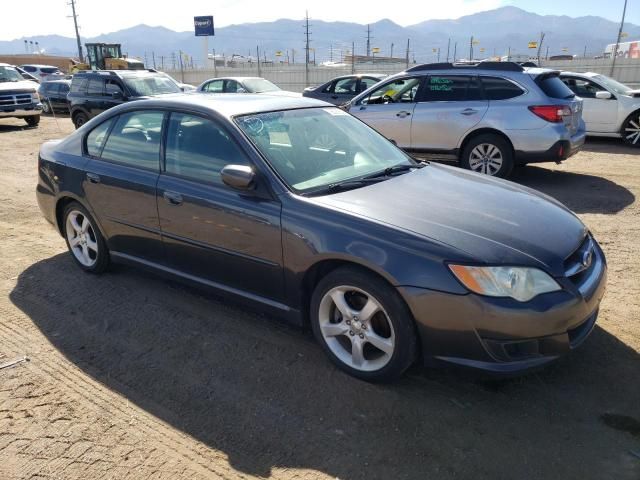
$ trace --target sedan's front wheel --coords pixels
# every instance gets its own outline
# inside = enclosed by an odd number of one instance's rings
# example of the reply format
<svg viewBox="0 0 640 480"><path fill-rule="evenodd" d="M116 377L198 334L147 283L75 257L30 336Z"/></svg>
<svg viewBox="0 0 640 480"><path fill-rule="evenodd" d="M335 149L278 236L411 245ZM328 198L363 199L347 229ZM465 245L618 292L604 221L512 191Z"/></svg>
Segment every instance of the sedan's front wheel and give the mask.
<svg viewBox="0 0 640 480"><path fill-rule="evenodd" d="M635 147L640 147L640 112L634 112L626 121L623 127L622 134L623 139L626 143Z"/></svg>
<svg viewBox="0 0 640 480"><path fill-rule="evenodd" d="M416 335L411 313L399 294L389 285L380 278L356 268L347 267L335 270L321 280L314 291L311 302L311 323L316 338L337 366L351 375L369 381L390 381L400 376L415 360L417 351Z"/></svg>
<svg viewBox="0 0 640 480"><path fill-rule="evenodd" d="M106 269L109 263L109 256L106 244L93 219L83 206L75 202L68 205L64 212L64 230L66 242L69 250L77 264L84 270L93 273L100 273Z"/></svg>

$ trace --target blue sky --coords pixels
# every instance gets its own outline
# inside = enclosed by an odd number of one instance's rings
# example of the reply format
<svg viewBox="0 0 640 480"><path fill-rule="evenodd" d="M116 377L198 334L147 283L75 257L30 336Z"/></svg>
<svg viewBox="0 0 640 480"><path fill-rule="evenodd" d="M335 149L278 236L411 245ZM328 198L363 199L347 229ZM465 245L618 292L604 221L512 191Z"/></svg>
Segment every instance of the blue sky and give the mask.
<svg viewBox="0 0 640 480"><path fill-rule="evenodd" d="M277 0L273 1L257 0L180 0L179 4L154 0L110 0L106 3L98 0L77 0L77 11L82 35L90 37L119 30L142 23L154 26L163 26L178 31L192 31L193 15L214 15L217 27L240 23L270 21L280 18L302 19L308 9L311 19L333 21L341 20L362 23L371 23L386 18L404 26L431 19L450 19L506 5L513 5L535 13L576 16L597 15L616 21L620 19L624 0L405 0L395 9L393 3L388 3L386 8L376 8L377 1L369 2L370 8L361 2L346 2L342 0ZM3 13L0 40L9 40L27 36L39 36L54 34L72 37L74 33L70 7L67 0L2 0ZM627 20L640 25L640 0L629 0Z"/></svg>

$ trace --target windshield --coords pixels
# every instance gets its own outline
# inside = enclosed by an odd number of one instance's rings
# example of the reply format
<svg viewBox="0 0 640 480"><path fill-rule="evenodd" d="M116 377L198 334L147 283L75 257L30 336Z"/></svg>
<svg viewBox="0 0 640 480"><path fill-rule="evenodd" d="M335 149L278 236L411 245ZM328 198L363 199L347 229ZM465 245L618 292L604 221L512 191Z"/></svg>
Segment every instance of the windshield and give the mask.
<svg viewBox="0 0 640 480"><path fill-rule="evenodd" d="M280 88L271 82L265 79L259 78L254 79L247 79L243 81L244 86L248 89L250 93L260 93L276 91L282 90Z"/></svg>
<svg viewBox="0 0 640 480"><path fill-rule="evenodd" d="M152 96L173 93L180 93L181 91L176 83L160 75L154 75L152 76L128 77L124 78L124 81L134 96Z"/></svg>
<svg viewBox="0 0 640 480"><path fill-rule="evenodd" d="M631 88L611 78L603 75L597 75L592 77L608 90L616 94L623 95L630 95Z"/></svg>
<svg viewBox="0 0 640 480"><path fill-rule="evenodd" d="M6 66L0 66L0 82L17 82L23 80L22 76L15 68Z"/></svg>
<svg viewBox="0 0 640 480"><path fill-rule="evenodd" d="M359 179L397 165L416 165L415 161L374 130L342 110L335 108L308 108L247 115L236 118L236 123L252 141L275 170L291 189L302 194L322 190L337 183Z"/></svg>

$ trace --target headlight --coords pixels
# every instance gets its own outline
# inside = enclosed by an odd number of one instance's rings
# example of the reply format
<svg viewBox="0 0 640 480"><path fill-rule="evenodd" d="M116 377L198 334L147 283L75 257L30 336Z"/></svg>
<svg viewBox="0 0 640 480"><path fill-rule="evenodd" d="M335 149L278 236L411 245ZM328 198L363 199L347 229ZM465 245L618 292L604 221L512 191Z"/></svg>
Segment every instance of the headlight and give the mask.
<svg viewBox="0 0 640 480"><path fill-rule="evenodd" d="M36 90L35 91L31 93L32 99L32 101L37 102L38 102L40 101L40 97Z"/></svg>
<svg viewBox="0 0 640 480"><path fill-rule="evenodd" d="M561 290L560 285L550 276L537 268L513 267L489 267L454 265L448 266L459 281L472 292L493 297L510 297L521 302L526 302L540 294Z"/></svg>

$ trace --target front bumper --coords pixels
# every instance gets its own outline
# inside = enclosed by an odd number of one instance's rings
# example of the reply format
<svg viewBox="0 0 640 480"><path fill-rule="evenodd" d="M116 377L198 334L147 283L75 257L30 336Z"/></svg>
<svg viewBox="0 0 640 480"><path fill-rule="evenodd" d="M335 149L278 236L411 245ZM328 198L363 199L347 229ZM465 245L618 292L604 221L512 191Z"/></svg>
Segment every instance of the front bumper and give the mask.
<svg viewBox="0 0 640 480"><path fill-rule="evenodd" d="M33 103L26 105L4 106L0 106L0 118L7 118L16 117L20 118L32 116L36 115L40 115L42 111L42 103Z"/></svg>
<svg viewBox="0 0 640 480"><path fill-rule="evenodd" d="M492 298L474 294L458 295L412 287L399 287L400 292L407 302L415 318L422 346L423 360L426 365L453 364L500 374L518 373L545 365L576 348L584 341L593 329L597 318L599 305L605 291L607 271L604 255L596 244L594 265L589 274L582 276L579 285L567 278L558 279L564 290L540 295L528 302L523 303L509 298Z"/></svg>

